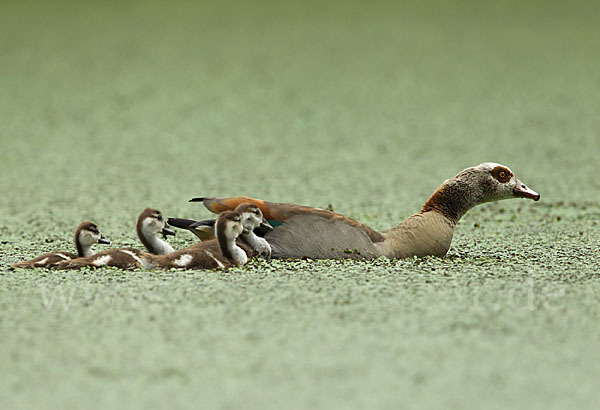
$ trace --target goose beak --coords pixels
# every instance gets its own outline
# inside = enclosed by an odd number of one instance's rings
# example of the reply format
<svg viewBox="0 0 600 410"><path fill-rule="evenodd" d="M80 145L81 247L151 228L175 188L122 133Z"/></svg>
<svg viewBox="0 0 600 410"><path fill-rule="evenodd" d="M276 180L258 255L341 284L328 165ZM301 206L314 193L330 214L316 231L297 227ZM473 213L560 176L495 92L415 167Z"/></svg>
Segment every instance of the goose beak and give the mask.
<svg viewBox="0 0 600 410"><path fill-rule="evenodd" d="M539 201L540 197L540 194L536 192L529 188L519 180L517 178L515 187L513 190L513 194L515 197L532 199L535 201Z"/></svg>
<svg viewBox="0 0 600 410"><path fill-rule="evenodd" d="M162 234L166 236L168 235L175 236L175 231L171 229L166 226L162 228Z"/></svg>
<svg viewBox="0 0 600 410"><path fill-rule="evenodd" d="M263 219L263 220L259 226L264 229L271 231L274 229L273 227L267 220Z"/></svg>
<svg viewBox="0 0 600 410"><path fill-rule="evenodd" d="M103 236L102 235L98 241L98 243L103 244L105 244L109 245L111 243L110 240L109 240Z"/></svg>

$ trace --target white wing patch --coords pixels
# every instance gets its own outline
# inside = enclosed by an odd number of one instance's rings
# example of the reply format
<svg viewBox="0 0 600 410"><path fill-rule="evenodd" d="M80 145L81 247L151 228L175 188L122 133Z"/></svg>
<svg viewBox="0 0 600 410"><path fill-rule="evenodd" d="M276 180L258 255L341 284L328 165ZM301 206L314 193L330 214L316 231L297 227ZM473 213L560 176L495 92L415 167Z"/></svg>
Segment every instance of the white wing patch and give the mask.
<svg viewBox="0 0 600 410"><path fill-rule="evenodd" d="M105 255L100 257L99 257L92 262L93 265L99 267L99 266L103 266L109 263L112 258L112 256L110 255Z"/></svg>
<svg viewBox="0 0 600 410"><path fill-rule="evenodd" d="M207 250L206 249L206 254L214 260L221 269L224 269L225 267L213 254L213 253Z"/></svg>
<svg viewBox="0 0 600 410"><path fill-rule="evenodd" d="M57 256L65 260L71 260L71 258L61 253L56 253L56 257Z"/></svg>
<svg viewBox="0 0 600 410"><path fill-rule="evenodd" d="M174 264L179 267L184 267L188 265L192 262L193 258L193 256L189 254L182 254L178 259L174 260Z"/></svg>
<svg viewBox="0 0 600 410"><path fill-rule="evenodd" d="M48 259L47 257L39 261L35 262L35 265L45 265L47 263Z"/></svg>
<svg viewBox="0 0 600 410"><path fill-rule="evenodd" d="M130 251L126 250L121 250L121 252L126 254L130 256L142 266L144 265L141 259L134 253Z"/></svg>

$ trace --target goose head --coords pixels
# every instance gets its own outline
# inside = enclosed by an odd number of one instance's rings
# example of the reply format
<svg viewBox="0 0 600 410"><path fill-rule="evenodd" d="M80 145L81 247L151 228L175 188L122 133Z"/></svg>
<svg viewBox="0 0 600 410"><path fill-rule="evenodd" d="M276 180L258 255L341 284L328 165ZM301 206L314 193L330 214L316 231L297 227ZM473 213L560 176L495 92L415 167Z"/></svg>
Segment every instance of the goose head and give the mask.
<svg viewBox="0 0 600 410"><path fill-rule="evenodd" d="M531 189L521 182L509 168L501 164L490 162L486 162L476 166L465 169L454 177L447 180L436 190L422 208L422 212L434 210L439 211L452 220L456 222L471 208L479 204L514 198L524 198L536 201L540 200L540 194Z"/></svg>
<svg viewBox="0 0 600 410"><path fill-rule="evenodd" d="M103 237L98 228L94 223L87 221L80 223L75 232L75 245L80 256L87 256L92 245L97 243L106 244L110 244L109 240Z"/></svg>
<svg viewBox="0 0 600 410"><path fill-rule="evenodd" d="M236 212L240 215L242 224L244 229L242 234L247 234L251 232L256 228L260 226L261 227L268 230L273 230L273 228L264 217L260 209L256 205L249 203L239 204L235 209L235 213Z"/></svg>
<svg viewBox="0 0 600 410"><path fill-rule="evenodd" d="M534 191L521 182L509 168L501 164L490 162L486 162L474 167L465 169L454 178L459 181L466 183L470 186L470 190L479 203L490 202L507 199L516 198L523 198L532 199L537 202L540 198L540 194Z"/></svg>

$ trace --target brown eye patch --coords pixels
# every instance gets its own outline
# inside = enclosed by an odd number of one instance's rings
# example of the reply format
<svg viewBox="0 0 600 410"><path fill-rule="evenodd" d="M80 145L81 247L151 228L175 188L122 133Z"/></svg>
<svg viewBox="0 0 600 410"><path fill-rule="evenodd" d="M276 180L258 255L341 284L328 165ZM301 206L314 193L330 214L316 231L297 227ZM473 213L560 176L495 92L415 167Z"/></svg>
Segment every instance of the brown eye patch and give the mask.
<svg viewBox="0 0 600 410"><path fill-rule="evenodd" d="M87 230L93 233L99 233L99 231L96 225L92 224L90 224L87 228Z"/></svg>
<svg viewBox="0 0 600 410"><path fill-rule="evenodd" d="M500 166L496 166L491 172L491 174L495 179L501 183L505 183L509 182L513 175L511 171L504 167Z"/></svg>

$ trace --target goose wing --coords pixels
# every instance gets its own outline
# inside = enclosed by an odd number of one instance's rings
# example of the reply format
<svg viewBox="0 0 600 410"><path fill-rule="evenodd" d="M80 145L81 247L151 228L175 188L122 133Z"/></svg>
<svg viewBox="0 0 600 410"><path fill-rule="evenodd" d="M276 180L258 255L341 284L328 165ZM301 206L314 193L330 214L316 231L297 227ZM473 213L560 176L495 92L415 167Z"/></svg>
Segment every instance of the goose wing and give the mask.
<svg viewBox="0 0 600 410"><path fill-rule="evenodd" d="M258 206L266 219L278 226L289 221L291 218L305 215L316 216L325 219L349 225L364 232L370 238L372 242L381 242L385 239L382 234L363 224L355 220L334 212L318 208L300 205L265 201L248 197L241 196L239 197L230 197L226 198L206 197L194 198L190 202L202 202L207 209L216 214L228 210L233 210L239 205L243 203L251 203Z"/></svg>
<svg viewBox="0 0 600 410"><path fill-rule="evenodd" d="M378 256L375 244L384 240L382 234L355 220L334 212L322 209L299 205L272 202L246 197L233 197L225 198L203 197L191 199L195 202L202 202L208 210L217 214L226 210L233 210L242 203L251 203L260 208L264 216L273 226L274 230L265 234L265 238L269 241L273 249L273 257L343 258L368 258Z"/></svg>

